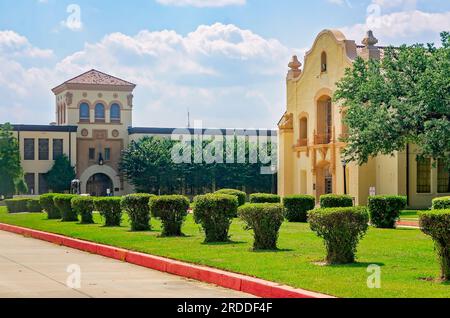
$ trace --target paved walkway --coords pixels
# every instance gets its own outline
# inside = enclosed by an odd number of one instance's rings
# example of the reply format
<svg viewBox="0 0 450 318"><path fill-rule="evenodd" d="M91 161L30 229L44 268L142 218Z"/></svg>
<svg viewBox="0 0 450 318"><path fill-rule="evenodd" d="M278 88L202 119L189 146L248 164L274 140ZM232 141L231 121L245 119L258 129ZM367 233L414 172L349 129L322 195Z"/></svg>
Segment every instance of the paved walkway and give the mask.
<svg viewBox="0 0 450 318"><path fill-rule="evenodd" d="M125 298L129 297L146 298L230 298L253 297L246 294L190 280L96 255L91 254L14 234L0 231L0 298L34 297L95 298ZM76 279L79 268L81 273L81 289L72 289L67 286L67 281L72 284L76 284Z"/></svg>

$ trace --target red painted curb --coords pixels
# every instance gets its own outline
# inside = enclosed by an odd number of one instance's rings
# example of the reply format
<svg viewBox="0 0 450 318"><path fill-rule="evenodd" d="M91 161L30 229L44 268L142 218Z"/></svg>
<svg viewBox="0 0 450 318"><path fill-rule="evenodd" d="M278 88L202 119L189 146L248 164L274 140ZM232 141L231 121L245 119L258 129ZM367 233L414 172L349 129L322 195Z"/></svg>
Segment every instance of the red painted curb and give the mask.
<svg viewBox="0 0 450 318"><path fill-rule="evenodd" d="M163 272L221 286L230 289L243 292L264 298L335 298L327 295L290 287L267 281L243 275L229 272L204 266L195 265L148 254L141 253L114 247L41 231L0 223L0 230L10 232L64 246L122 261Z"/></svg>

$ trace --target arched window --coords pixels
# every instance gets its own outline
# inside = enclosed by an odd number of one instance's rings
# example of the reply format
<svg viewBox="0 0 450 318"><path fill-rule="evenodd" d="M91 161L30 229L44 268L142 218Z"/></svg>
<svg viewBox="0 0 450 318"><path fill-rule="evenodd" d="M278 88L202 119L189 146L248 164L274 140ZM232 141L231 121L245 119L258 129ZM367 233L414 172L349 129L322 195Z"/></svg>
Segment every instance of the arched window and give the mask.
<svg viewBox="0 0 450 318"><path fill-rule="evenodd" d="M300 146L307 146L308 140L307 141L308 135L307 137L308 127L308 120L306 117L302 117L300 120L299 124L299 142Z"/></svg>
<svg viewBox="0 0 450 318"><path fill-rule="evenodd" d="M115 103L111 105L110 112L110 116L111 122L120 122L121 118L121 112L120 105L116 103Z"/></svg>
<svg viewBox="0 0 450 318"><path fill-rule="evenodd" d="M322 52L321 57L321 70L322 74L323 72L327 72L327 56L326 52Z"/></svg>
<svg viewBox="0 0 450 318"><path fill-rule="evenodd" d="M104 121L105 119L105 106L101 103L97 103L95 107L95 120L98 121Z"/></svg>
<svg viewBox="0 0 450 318"><path fill-rule="evenodd" d="M90 113L89 106L87 103L83 103L81 104L80 105L80 110L79 108L80 114L80 121L89 121L90 117Z"/></svg>

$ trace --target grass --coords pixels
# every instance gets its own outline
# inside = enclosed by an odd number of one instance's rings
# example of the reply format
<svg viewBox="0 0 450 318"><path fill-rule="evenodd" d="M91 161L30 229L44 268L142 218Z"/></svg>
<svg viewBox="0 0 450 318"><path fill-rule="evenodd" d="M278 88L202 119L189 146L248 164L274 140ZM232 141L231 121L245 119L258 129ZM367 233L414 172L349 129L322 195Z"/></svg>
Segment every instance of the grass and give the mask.
<svg viewBox="0 0 450 318"><path fill-rule="evenodd" d="M401 214L400 219L403 221L418 221L419 218L418 213L422 211L419 210L404 210L406 211L402 211Z"/></svg>
<svg viewBox="0 0 450 318"><path fill-rule="evenodd" d="M0 222L61 234L73 237L199 264L206 265L282 283L292 286L343 297L365 297L369 298L398 297L450 297L450 284L424 279L439 276L439 268L432 241L418 230L410 229L384 230L371 228L365 238L359 243L357 264L333 266L320 266L315 264L324 259L324 247L322 242L309 228L307 224L284 223L280 234L278 251L258 252L251 251L253 238L251 232L243 231L243 224L236 218L231 227L231 243L203 244L203 234L189 215L183 228L186 237L176 238L159 238L161 227L159 221L152 218L152 231L133 233L129 231L128 221L125 216L122 227L110 228L103 227L101 217L95 213L95 225L81 225L77 223L63 223L59 221L46 220L46 214L7 214L4 208L0 207ZM368 274L366 267L371 264L381 265L381 289L368 289L367 284Z"/></svg>

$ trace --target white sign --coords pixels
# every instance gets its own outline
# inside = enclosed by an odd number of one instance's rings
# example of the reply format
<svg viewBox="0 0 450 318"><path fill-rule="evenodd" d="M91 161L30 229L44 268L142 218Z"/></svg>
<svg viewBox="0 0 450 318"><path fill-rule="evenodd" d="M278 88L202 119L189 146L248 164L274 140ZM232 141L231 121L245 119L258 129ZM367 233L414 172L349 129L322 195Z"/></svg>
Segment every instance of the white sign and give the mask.
<svg viewBox="0 0 450 318"><path fill-rule="evenodd" d="M375 196L376 194L376 188L374 187L370 187L369 190L369 195L371 196Z"/></svg>

